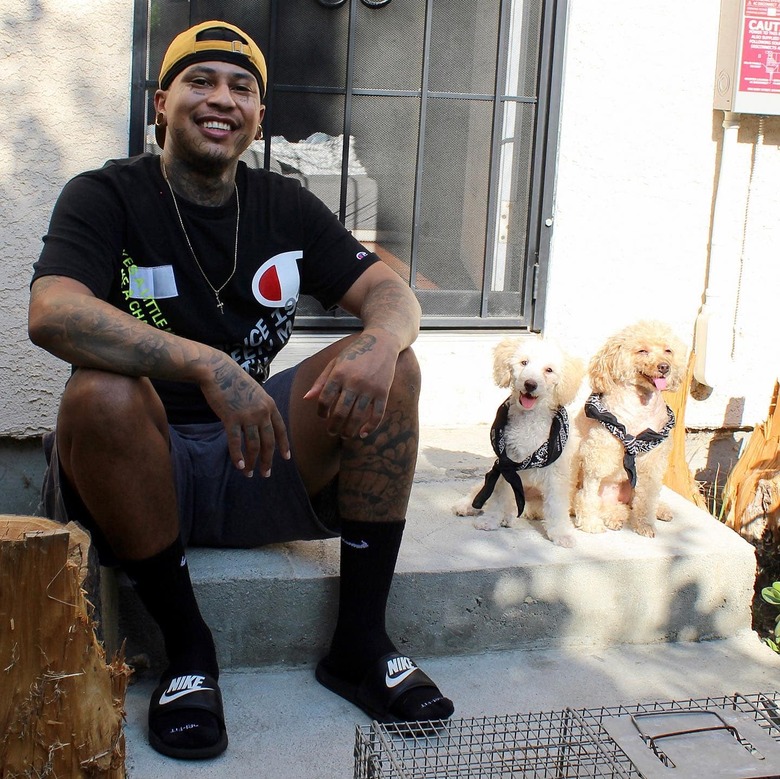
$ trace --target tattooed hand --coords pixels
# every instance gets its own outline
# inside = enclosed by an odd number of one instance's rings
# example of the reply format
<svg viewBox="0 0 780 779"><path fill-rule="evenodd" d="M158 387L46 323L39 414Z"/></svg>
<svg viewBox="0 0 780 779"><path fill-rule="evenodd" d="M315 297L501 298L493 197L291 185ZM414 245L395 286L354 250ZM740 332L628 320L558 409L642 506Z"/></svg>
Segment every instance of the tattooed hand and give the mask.
<svg viewBox="0 0 780 779"><path fill-rule="evenodd" d="M397 352L393 344L379 333L364 332L348 341L345 349L331 361L304 397L317 400L319 416L330 420L327 429L330 434L347 438L367 436L376 429L383 417L394 374Z"/></svg>
<svg viewBox="0 0 780 779"><path fill-rule="evenodd" d="M281 455L286 459L290 459L290 448L285 425L273 399L229 357L221 353L215 353L209 362L206 379L200 382L201 389L208 403L222 421L226 431L230 458L236 468L250 478L257 464L263 477L269 477L274 450L278 446Z"/></svg>

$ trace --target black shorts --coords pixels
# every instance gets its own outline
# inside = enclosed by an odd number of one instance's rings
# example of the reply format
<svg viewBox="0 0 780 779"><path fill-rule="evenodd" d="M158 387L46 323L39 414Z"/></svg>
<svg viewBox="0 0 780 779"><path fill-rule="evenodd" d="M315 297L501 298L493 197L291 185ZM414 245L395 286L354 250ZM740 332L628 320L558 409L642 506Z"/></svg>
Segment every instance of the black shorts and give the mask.
<svg viewBox="0 0 780 779"><path fill-rule="evenodd" d="M182 539L189 546L248 548L296 540L309 540L335 537L339 535L340 520L338 515L335 480L310 501L293 459L285 460L276 452L273 459L271 478L246 478L233 465L229 456L225 431L221 422L170 426L170 449L177 495ZM75 521L90 532L102 564L111 566L116 560L102 534L79 497L60 470L54 432L43 437L48 465L43 481L41 514L61 522ZM289 397L296 367L272 375L263 387L272 396L285 423L289 427Z"/></svg>

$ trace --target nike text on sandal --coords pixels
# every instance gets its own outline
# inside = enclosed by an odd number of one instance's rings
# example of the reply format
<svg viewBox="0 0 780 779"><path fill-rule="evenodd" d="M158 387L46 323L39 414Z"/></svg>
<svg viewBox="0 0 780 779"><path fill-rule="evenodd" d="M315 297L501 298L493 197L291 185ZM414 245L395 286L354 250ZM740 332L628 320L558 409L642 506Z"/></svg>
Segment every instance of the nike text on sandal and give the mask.
<svg viewBox="0 0 780 779"><path fill-rule="evenodd" d="M158 752L172 758L193 760L213 758L224 752L228 744L221 692L216 680L209 675L193 673L169 678L162 682L153 692L150 703L148 720L150 745ZM162 739L166 729L162 726L161 719L170 714L180 714L185 724L187 712L211 714L217 726L218 738L214 743L201 746L188 747L171 745Z"/></svg>
<svg viewBox="0 0 780 779"><path fill-rule="evenodd" d="M324 686L359 707L371 718L381 723L404 723L410 721L393 715L390 711L397 700L408 691L417 688L429 688L437 694L436 701L442 701L443 697L437 686L410 658L397 652L393 652L379 659L367 673L360 684L349 683L331 673L328 669L326 659L319 662L315 673L317 680Z"/></svg>

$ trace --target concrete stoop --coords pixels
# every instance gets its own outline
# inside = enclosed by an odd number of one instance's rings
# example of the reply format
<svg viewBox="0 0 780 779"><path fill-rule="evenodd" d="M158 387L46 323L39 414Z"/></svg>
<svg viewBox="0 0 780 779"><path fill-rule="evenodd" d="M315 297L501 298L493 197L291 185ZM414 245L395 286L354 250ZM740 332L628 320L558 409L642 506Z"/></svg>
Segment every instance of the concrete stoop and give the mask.
<svg viewBox="0 0 780 779"><path fill-rule="evenodd" d="M628 529L596 535L577 532L577 546L566 550L547 541L539 522L491 532L476 529L469 518L454 517L450 507L480 478L492 462L487 427L422 431L420 459L390 602L387 627L401 649L419 657L453 656L508 649L545 649L580 645L589 647L727 638L750 630L755 568L753 547L693 504L665 489L664 500L673 507L674 520L658 524L655 539L642 538ZM326 651L335 618L338 583L338 540L284 544L256 550L190 550L191 573L205 619L213 629L222 669L311 665ZM154 668L162 663L160 636L126 583L118 581L119 638L128 637L127 656L147 653Z"/></svg>

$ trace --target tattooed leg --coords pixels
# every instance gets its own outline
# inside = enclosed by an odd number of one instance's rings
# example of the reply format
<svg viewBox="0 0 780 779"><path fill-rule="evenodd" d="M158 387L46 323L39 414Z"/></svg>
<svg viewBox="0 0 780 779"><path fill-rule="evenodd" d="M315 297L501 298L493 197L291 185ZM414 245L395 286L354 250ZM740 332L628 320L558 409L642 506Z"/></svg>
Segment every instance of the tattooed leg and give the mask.
<svg viewBox="0 0 780 779"><path fill-rule="evenodd" d="M406 512L415 469L418 443L418 403L420 383L419 367L411 350L406 350L399 356L381 424L367 437L326 435L313 440L312 425L321 430L326 429L325 421L308 410L305 427L292 411L290 424L296 463L302 457L306 467L313 465L310 455L312 445L331 447L338 472L338 505L342 532L338 618L329 653L317 666L316 674L320 683L384 721L412 721L445 718L453 713L453 705L421 671L410 678L409 689L400 688L390 704L382 696L368 701L358 692L364 680L379 672L384 686L386 663L405 663L404 668L415 669L414 662L401 656L386 631L386 607L404 527ZM359 360L373 348L370 336L357 336L346 350L343 344L336 346L337 360ZM334 387L333 410L341 402L360 408L361 399ZM334 357L332 352L317 359L319 370L306 367L301 377L306 384ZM310 485L324 484L307 470ZM293 397L301 397L294 388Z"/></svg>
<svg viewBox="0 0 780 779"><path fill-rule="evenodd" d="M339 342L301 364L292 387L289 425L293 455L309 494L314 496L338 474L339 511L342 517L369 522L401 522L405 519L416 463L419 431L418 410L420 375L416 358L409 348L398 356L386 405L379 409L382 419L377 428L365 438L360 438L355 429L349 437L328 434L329 420L318 416L315 400L301 400L320 373L332 360L355 361L371 350L373 339L363 334L346 339L350 348L345 349L345 341ZM356 393L343 392L339 398L340 388L331 388L327 382L322 394L331 393L333 398L332 415L338 415L339 404L348 403L362 411L371 400Z"/></svg>

